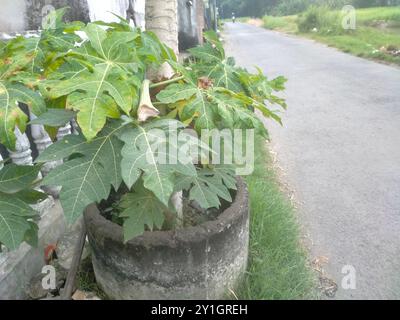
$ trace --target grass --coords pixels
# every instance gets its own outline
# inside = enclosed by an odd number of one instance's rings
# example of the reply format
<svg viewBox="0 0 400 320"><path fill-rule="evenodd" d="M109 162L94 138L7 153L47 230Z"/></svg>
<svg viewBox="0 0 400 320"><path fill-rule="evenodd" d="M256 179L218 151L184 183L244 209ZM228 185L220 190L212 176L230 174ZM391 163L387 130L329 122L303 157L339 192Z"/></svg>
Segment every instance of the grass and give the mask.
<svg viewBox="0 0 400 320"><path fill-rule="evenodd" d="M323 36L325 35L313 34L308 36L316 40L324 43L330 46L335 47L341 50L358 56L392 63L400 65L400 56L393 56L380 48L389 48L391 47L400 49L400 29L398 35L394 32L383 32L372 27L361 27L353 33L349 34Z"/></svg>
<svg viewBox="0 0 400 320"><path fill-rule="evenodd" d="M297 16L295 15L291 15L293 16L284 16L280 17L268 16L264 16L263 19L263 24L265 28L272 30L280 31L288 33L297 33L298 29L296 21L297 20Z"/></svg>
<svg viewBox="0 0 400 320"><path fill-rule="evenodd" d="M251 226L250 255L249 268L243 284L239 289L237 295L239 299L260 300L271 300L280 299L286 300L316 298L315 287L313 274L307 263L306 253L300 244L300 236L297 219L292 205L285 194L280 190L276 175L272 165L272 161L264 140L258 137L256 147L256 162L254 174L247 178L251 205Z"/></svg>
<svg viewBox="0 0 400 320"><path fill-rule="evenodd" d="M399 22L400 24L400 7L378 7L374 8L362 9L357 10L357 19L359 23L366 25L378 20L383 21L392 21Z"/></svg>
<svg viewBox="0 0 400 320"><path fill-rule="evenodd" d="M300 32L298 27L299 23L306 13L296 16L297 15L279 17L265 16L263 20L265 28L290 33L295 33L310 38L341 50L358 56L392 63L400 65L400 55L394 55L389 51L400 50L400 7L378 7L374 8L357 9L356 14L357 19L356 30L341 30L337 32L337 25L329 30L329 25L326 25L317 32ZM338 11L330 11L326 13L326 20L334 16L341 17Z"/></svg>
<svg viewBox="0 0 400 320"><path fill-rule="evenodd" d="M90 256L83 261L82 260L77 276L77 286L79 290L86 292L94 293L98 297L102 300L107 300L108 298L98 285L97 285L92 264Z"/></svg>

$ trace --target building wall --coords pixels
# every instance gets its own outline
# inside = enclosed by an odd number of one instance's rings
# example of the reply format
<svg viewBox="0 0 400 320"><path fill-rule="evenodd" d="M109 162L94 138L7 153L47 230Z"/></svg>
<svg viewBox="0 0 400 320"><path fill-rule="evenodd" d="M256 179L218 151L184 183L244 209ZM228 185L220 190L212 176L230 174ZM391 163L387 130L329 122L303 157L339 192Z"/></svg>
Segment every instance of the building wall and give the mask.
<svg viewBox="0 0 400 320"><path fill-rule="evenodd" d="M202 42L202 31L204 27L204 11L203 0L178 0L178 6L179 40L179 48L181 52L189 48L196 46Z"/></svg>
<svg viewBox="0 0 400 320"><path fill-rule="evenodd" d="M15 0L11 1L5 0L0 0L1 9L0 12L0 32L7 32L5 33L24 31L26 27L26 21L25 17L26 13L26 5L25 0Z"/></svg>
<svg viewBox="0 0 400 320"><path fill-rule="evenodd" d="M86 22L100 20L111 22L118 21L118 18L110 13L112 12L125 18L127 17L127 12L131 7L135 14L135 19L140 27L144 27L144 22L145 0L108 0L106 1L92 0L5 0L0 0L1 9L0 12L0 33L6 33L21 32L29 30L36 30L41 28L43 16L46 16L50 8L54 7L56 9L64 7L70 7L66 15L66 20L71 21L81 21Z"/></svg>

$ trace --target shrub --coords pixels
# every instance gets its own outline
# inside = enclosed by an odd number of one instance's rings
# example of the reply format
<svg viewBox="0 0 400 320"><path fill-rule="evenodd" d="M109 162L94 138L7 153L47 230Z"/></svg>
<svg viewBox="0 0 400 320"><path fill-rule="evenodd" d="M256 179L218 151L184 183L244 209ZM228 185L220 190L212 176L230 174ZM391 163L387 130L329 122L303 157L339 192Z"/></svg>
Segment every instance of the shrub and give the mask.
<svg viewBox="0 0 400 320"><path fill-rule="evenodd" d="M265 27L272 30L277 29L279 29L285 27L286 23L286 21L279 17L269 16L264 16L263 19L263 23Z"/></svg>
<svg viewBox="0 0 400 320"><path fill-rule="evenodd" d="M344 32L344 30L341 25L341 13L337 11L331 11L328 7L324 6L310 6L307 11L300 15L297 21L299 32L310 32L315 30L319 33L324 34L340 34Z"/></svg>
<svg viewBox="0 0 400 320"><path fill-rule="evenodd" d="M287 1L284 1L278 4L276 8L275 7L271 13L274 15L283 16L296 14L304 11L308 8L309 4L309 0L291 0Z"/></svg>
<svg viewBox="0 0 400 320"><path fill-rule="evenodd" d="M286 102L273 94L284 89L285 78L281 77L271 81L259 70L254 74L236 66L233 58L226 57L224 49L215 33L206 33L206 44L190 50L191 56L185 63L179 63L173 51L167 47L152 33L133 28L123 19L118 23L62 23L64 10L55 11L55 26L42 31L40 37L28 38L20 37L0 45L0 142L13 151L16 147L15 127L24 132L29 120L17 104L24 102L37 118L34 123L43 125L52 138L59 129L75 117L79 127L79 134L67 136L48 147L35 161L36 166L22 167L6 163L0 171L0 243L11 249L17 248L21 242L37 243L37 214L31 205L41 200L45 195L34 190L38 186L61 186L60 199L67 222L74 223L89 204L111 200L113 218L123 225L125 241L131 239L147 230L158 230L179 225L183 218L173 204L172 197L175 192L185 191L188 199L196 201L203 210L221 207L223 201L232 202L231 190L236 189L235 166L215 165L196 161L214 152L209 145L186 132L185 128L195 129L199 134L203 130L255 129L260 135L268 136L265 127L252 110L257 109L265 116L280 122L279 116L270 106L278 105L285 108ZM174 75L166 81L148 79L164 62L173 67ZM55 168L41 181L37 174L46 162L62 160L63 164ZM198 149L198 154L192 154L193 148Z"/></svg>

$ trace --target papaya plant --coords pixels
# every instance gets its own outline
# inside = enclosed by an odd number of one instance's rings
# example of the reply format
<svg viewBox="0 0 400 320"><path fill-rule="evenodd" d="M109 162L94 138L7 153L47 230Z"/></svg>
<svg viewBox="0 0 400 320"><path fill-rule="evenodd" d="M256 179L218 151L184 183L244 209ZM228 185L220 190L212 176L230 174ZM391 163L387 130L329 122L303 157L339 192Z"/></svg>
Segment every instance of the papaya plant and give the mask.
<svg viewBox="0 0 400 320"><path fill-rule="evenodd" d="M202 129L253 129L267 138L267 131L253 109L258 110L265 116L280 122L279 111L271 109L273 105L286 108L284 100L276 96L275 92L283 90L285 79L280 77L271 81L259 70L254 74L236 66L233 58L227 58L222 45L214 33L205 33L206 43L189 51L192 56L180 63L172 50L159 41L153 33L133 28L123 19L118 23L93 22L86 25L79 23L62 23L63 10L56 11L56 23L53 29L44 30L39 38L31 39L18 38L0 46L0 142L12 149L15 145L14 128L24 131L28 120L16 103L25 103L37 117L32 123L44 125L50 136L54 137L58 129L75 117L79 127L79 134L67 136L53 144L40 154L32 171L49 161L63 160L63 164L54 169L38 183L42 186L61 186L60 199L67 221L73 223L91 203L100 203L118 194L114 219L123 225L125 241L137 236L146 230L163 229L176 210L171 200L173 193L184 190L188 199L196 201L202 209L219 208L223 201L231 202L236 183L234 166L212 165L193 159L190 148L197 148L201 154L213 152L210 146L185 130L192 127L200 134ZM15 228L11 226L7 232L0 219L0 242L12 248L26 239L34 219L27 206L40 198L36 191L36 196L24 199L24 209L13 211L20 221L25 219L24 228L19 229L14 242L9 240ZM14 193L3 193L0 173L0 199L21 199L31 191L29 187L36 179L16 179ZM152 83L148 77L149 73L164 63L170 64L176 74L171 78ZM3 174L8 179L28 168L12 167Z"/></svg>

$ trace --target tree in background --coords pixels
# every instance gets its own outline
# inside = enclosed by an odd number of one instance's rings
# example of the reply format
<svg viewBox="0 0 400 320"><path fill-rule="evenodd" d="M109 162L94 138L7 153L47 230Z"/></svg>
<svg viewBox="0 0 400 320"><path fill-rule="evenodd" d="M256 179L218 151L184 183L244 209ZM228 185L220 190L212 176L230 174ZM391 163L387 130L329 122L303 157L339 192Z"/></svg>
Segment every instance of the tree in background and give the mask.
<svg viewBox="0 0 400 320"><path fill-rule="evenodd" d="M261 17L269 12L267 11L272 8L278 4L279 0L220 0L216 3L220 9L220 12L223 18L230 18L233 11L237 16Z"/></svg>
<svg viewBox="0 0 400 320"><path fill-rule="evenodd" d="M337 9L349 4L359 8L386 6L393 6L400 5L400 0L219 0L218 5L222 18L230 18L233 11L237 17L242 17L246 16L255 17L261 17L266 14L271 15L290 15L305 11L310 5L325 6Z"/></svg>

